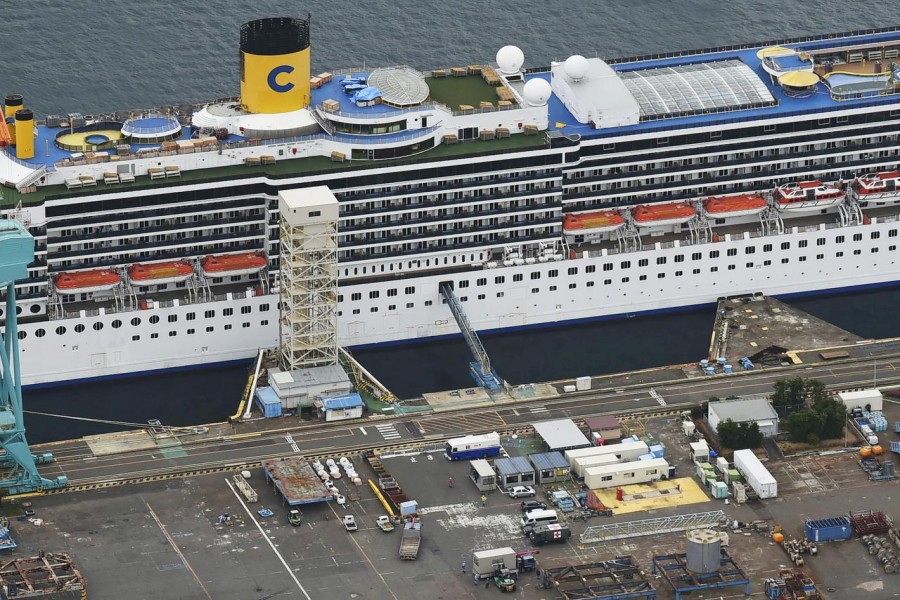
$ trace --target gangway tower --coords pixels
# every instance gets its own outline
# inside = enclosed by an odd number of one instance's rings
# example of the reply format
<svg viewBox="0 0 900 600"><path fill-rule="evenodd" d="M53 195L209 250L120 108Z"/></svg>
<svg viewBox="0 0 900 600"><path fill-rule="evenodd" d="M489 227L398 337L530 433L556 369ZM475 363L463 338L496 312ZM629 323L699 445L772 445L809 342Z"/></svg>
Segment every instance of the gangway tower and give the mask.
<svg viewBox="0 0 900 600"><path fill-rule="evenodd" d="M279 203L281 232L280 269L280 367L286 371L338 364L337 325L337 227L339 211L338 201L326 185L279 192Z"/></svg>
<svg viewBox="0 0 900 600"><path fill-rule="evenodd" d="M14 220L1 220L0 225L0 285L6 290L6 319L0 346L0 445L6 453L0 457L0 463L10 471L0 479L0 487L12 495L63 487L69 482L66 476L60 476L53 480L42 478L35 464L53 461L52 454L44 454L39 457L32 455L25 437L20 372L15 291L15 281L28 277L27 267L34 259L34 239L22 224Z"/></svg>
<svg viewBox="0 0 900 600"><path fill-rule="evenodd" d="M489 357L477 334L469 322L461 303L456 296L450 283L445 282L440 284L439 289L440 293L445 300L453 315L475 360L470 363L470 373L477 383L491 394L506 388L506 383L492 368Z"/></svg>

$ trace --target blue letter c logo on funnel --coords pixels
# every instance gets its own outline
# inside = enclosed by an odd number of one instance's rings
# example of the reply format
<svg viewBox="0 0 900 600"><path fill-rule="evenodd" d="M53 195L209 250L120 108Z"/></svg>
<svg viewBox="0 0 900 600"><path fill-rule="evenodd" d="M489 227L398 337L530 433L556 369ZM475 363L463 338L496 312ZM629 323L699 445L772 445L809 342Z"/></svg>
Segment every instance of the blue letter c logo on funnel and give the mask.
<svg viewBox="0 0 900 600"><path fill-rule="evenodd" d="M287 92L294 88L294 84L289 82L284 84L279 84L277 80L278 76L282 74L289 74L294 71L294 67L289 65L281 65L272 69L268 75L267 82L270 88L276 92L281 93Z"/></svg>

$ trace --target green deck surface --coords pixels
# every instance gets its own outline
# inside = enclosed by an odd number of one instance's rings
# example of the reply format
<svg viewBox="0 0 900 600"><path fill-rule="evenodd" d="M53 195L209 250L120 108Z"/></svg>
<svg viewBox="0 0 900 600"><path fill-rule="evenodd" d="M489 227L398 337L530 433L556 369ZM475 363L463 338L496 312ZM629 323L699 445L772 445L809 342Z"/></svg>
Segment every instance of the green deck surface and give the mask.
<svg viewBox="0 0 900 600"><path fill-rule="evenodd" d="M150 180L148 176L139 176L134 183L106 185L101 180L95 188L69 190L63 185L40 187L35 193L23 194L14 189L0 187L0 207L13 206L20 201L25 206L40 203L49 197L58 198L81 196L107 191L132 191L199 182L208 182L264 176L282 177L294 175L298 176L330 172L358 170L398 165L422 163L457 157L499 153L539 148L545 145L545 137L541 135L527 136L519 134L508 138L489 141L469 141L451 145L441 144L423 154L402 159L379 161L364 161L360 160L337 163L326 157L313 157L281 160L272 165L250 167L242 165L183 171L180 177L168 179Z"/></svg>
<svg viewBox="0 0 900 600"><path fill-rule="evenodd" d="M490 102L496 105L498 99L496 86L488 85L480 75L468 75L464 77L426 78L426 82L430 88L432 100L446 105L453 110L459 110L459 105L468 105L478 108L481 101Z"/></svg>

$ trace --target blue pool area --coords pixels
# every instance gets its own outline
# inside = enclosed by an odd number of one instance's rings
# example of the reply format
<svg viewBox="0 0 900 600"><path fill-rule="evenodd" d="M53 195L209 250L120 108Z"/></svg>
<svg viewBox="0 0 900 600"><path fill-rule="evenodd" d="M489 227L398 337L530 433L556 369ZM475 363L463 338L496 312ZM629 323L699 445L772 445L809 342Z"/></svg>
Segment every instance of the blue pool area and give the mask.
<svg viewBox="0 0 900 600"><path fill-rule="evenodd" d="M869 76L835 72L826 76L825 80L830 89L832 96L838 99L848 99L882 94L892 90L894 77L890 74L882 74Z"/></svg>
<svg viewBox="0 0 900 600"><path fill-rule="evenodd" d="M98 146L107 142L111 139L107 136L102 134L92 134L85 137L85 141L87 144L96 145Z"/></svg>

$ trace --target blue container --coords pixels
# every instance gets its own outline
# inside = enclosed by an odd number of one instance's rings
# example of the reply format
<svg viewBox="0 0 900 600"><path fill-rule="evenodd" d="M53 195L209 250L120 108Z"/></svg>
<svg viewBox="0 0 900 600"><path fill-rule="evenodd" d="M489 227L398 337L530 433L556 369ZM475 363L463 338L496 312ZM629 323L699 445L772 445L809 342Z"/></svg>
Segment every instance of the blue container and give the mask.
<svg viewBox="0 0 900 600"><path fill-rule="evenodd" d="M896 433L900 433L900 421L899 421L895 423L895 431Z"/></svg>
<svg viewBox="0 0 900 600"><path fill-rule="evenodd" d="M718 360L718 361L720 365L724 365L727 363L727 359L724 357L720 357Z"/></svg>
<svg viewBox="0 0 900 600"><path fill-rule="evenodd" d="M715 368L711 366L706 368L706 375L713 375L715 372Z"/></svg>
<svg viewBox="0 0 900 600"><path fill-rule="evenodd" d="M256 389L256 401L265 418L273 418L282 416L282 409L281 400L271 387L266 386Z"/></svg>
<svg viewBox="0 0 900 600"><path fill-rule="evenodd" d="M806 521L805 529L806 535L806 539L813 542L818 542L839 541L849 539L853 533L849 518L841 516L823 519L811 520Z"/></svg>
<svg viewBox="0 0 900 600"><path fill-rule="evenodd" d="M708 367L709 363L708 359L702 359L700 362L700 367L705 370Z"/></svg>
<svg viewBox="0 0 900 600"><path fill-rule="evenodd" d="M724 367L724 373L726 374L730 374L733 372L733 368L731 364L725 364Z"/></svg>

